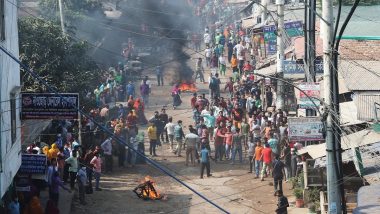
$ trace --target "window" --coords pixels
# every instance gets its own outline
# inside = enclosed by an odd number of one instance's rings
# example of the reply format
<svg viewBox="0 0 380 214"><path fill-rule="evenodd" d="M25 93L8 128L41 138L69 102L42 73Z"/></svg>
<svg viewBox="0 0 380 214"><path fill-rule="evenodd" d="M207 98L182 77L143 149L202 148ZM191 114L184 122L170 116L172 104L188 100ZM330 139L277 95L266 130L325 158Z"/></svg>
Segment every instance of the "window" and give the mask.
<svg viewBox="0 0 380 214"><path fill-rule="evenodd" d="M0 41L1 41L5 40L5 0L0 0Z"/></svg>
<svg viewBox="0 0 380 214"><path fill-rule="evenodd" d="M0 41L6 40L5 39L5 1L7 0L0 0Z"/></svg>

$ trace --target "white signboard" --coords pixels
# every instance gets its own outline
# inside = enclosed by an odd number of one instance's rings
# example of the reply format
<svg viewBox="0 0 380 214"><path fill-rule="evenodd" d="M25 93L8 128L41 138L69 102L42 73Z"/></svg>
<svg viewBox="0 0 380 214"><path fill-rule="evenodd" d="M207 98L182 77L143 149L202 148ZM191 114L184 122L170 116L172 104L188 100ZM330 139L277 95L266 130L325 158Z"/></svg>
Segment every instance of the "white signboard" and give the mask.
<svg viewBox="0 0 380 214"><path fill-rule="evenodd" d="M288 118L289 130L289 139L292 141L319 141L324 140L323 135L323 124L320 117L297 117L293 118Z"/></svg>

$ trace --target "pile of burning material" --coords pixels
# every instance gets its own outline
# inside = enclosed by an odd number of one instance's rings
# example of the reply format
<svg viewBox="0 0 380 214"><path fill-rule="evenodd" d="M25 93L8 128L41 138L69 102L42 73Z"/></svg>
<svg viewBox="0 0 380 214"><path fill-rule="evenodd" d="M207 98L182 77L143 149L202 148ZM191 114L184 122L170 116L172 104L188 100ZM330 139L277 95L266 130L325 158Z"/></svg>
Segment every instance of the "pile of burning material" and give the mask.
<svg viewBox="0 0 380 214"><path fill-rule="evenodd" d="M179 88L181 91L182 92L189 92L194 93L198 91L198 89L196 87L195 83L181 83L180 85L179 83Z"/></svg>
<svg viewBox="0 0 380 214"><path fill-rule="evenodd" d="M149 176L146 176L143 182L136 187L133 191L134 192L135 192L138 197L143 199L146 200L150 199L151 200L159 200L164 198L163 195L161 195L157 189L156 184L153 179Z"/></svg>

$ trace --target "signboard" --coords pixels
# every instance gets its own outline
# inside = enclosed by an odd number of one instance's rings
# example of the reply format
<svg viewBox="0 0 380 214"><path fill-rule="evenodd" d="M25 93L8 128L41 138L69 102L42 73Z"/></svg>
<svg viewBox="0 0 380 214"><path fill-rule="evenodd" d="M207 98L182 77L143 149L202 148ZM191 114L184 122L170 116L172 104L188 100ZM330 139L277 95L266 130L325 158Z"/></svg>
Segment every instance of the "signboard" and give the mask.
<svg viewBox="0 0 380 214"><path fill-rule="evenodd" d="M300 108L309 109L315 109L319 107L320 105L320 100L319 102L320 94L320 87L319 83L302 83L297 86L303 91L299 91L299 96L298 103ZM304 94L306 93L307 95Z"/></svg>
<svg viewBox="0 0 380 214"><path fill-rule="evenodd" d="M323 124L320 117L296 117L292 118L288 118L289 130L289 140L292 141L319 141L324 140L323 135Z"/></svg>
<svg viewBox="0 0 380 214"><path fill-rule="evenodd" d="M304 64L297 64L296 61L292 60L284 60L284 74L304 74L305 72ZM318 74L323 74L323 62L321 61L316 61L315 68L315 72Z"/></svg>
<svg viewBox="0 0 380 214"><path fill-rule="evenodd" d="M270 26L265 26L263 27L264 37L267 47L268 54L271 55L275 54L277 50L277 37L275 31L276 33L276 26L274 25L268 25ZM288 22L284 24L287 38L288 37L292 37L303 36L304 32L303 31L303 26L302 21L294 21L292 22Z"/></svg>
<svg viewBox="0 0 380 214"><path fill-rule="evenodd" d="M21 93L22 101L22 120L33 119L77 119L78 117L77 109L79 106L79 94L71 93L65 93L58 96L54 94L46 93Z"/></svg>
<svg viewBox="0 0 380 214"><path fill-rule="evenodd" d="M22 161L19 171L20 169L20 173L27 174L45 174L47 165L47 159L46 155L28 154L22 154Z"/></svg>

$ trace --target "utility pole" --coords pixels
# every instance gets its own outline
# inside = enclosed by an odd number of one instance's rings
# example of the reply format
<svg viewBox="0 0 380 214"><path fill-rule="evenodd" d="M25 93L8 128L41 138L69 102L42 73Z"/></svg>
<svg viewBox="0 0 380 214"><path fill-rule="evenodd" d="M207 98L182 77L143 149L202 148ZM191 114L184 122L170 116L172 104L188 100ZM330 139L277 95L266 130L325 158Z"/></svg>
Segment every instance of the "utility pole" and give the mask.
<svg viewBox="0 0 380 214"><path fill-rule="evenodd" d="M66 33L65 24L64 26L65 21L63 11L63 7L62 0L58 0L59 5L60 17L61 26L63 35L67 34Z"/></svg>
<svg viewBox="0 0 380 214"><path fill-rule="evenodd" d="M262 23L265 23L267 19L268 9L267 9L269 2L269 0L261 0L262 12L261 16L262 14L261 20L262 18Z"/></svg>
<svg viewBox="0 0 380 214"><path fill-rule="evenodd" d="M283 72L284 68L284 43L283 38L284 32L283 34L284 28L284 0L276 0L277 10L278 14L277 31L277 74L278 78L283 78L284 76ZM277 81L276 102L276 109L284 109L284 85L282 81Z"/></svg>
<svg viewBox="0 0 380 214"><path fill-rule="evenodd" d="M316 0L309 0L309 11L308 15L309 17L308 22L309 20L308 29L308 41L309 47L308 52L308 56L309 64L308 62L309 70L309 77L308 82L314 82L316 81L315 64L316 52L315 29L316 13L315 15L316 5Z"/></svg>
<svg viewBox="0 0 380 214"><path fill-rule="evenodd" d="M333 73L331 71L331 67L333 56L332 44L333 40L333 6L331 0L323 0L322 5L322 16L325 21L321 21L323 32L323 40L324 66L323 64L324 72L324 79L325 111L328 111L327 116L326 123L326 143L327 161L326 165L327 171L327 183L328 205L328 214L341 214L341 204L340 191L338 181L338 174L336 166L336 160L335 156L336 148L334 144L333 116L332 111L333 111L333 107L332 103L333 95L331 90Z"/></svg>
<svg viewBox="0 0 380 214"><path fill-rule="evenodd" d="M313 83L316 81L315 64L316 53L315 49L315 33L316 33L315 29L316 13L315 15L316 5L316 0L305 0L305 37L304 35L305 40L305 44L304 62L306 81L309 83ZM313 109L306 109L306 116L316 116L316 111Z"/></svg>

